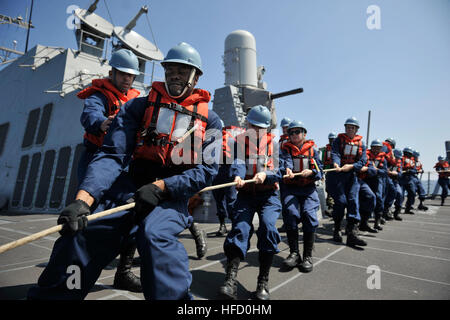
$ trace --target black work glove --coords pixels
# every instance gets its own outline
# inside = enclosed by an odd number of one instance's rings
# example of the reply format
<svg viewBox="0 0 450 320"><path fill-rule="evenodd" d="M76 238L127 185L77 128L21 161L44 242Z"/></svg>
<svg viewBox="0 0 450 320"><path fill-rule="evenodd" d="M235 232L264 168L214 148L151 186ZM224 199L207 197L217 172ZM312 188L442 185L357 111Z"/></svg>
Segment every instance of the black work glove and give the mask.
<svg viewBox="0 0 450 320"><path fill-rule="evenodd" d="M137 190L134 196L135 204L134 210L136 214L136 219L138 222L143 220L160 202L162 200L166 198L166 193L162 190L156 185L152 183L145 185Z"/></svg>
<svg viewBox="0 0 450 320"><path fill-rule="evenodd" d="M68 234L72 235L86 227L88 222L87 217L90 213L90 208L88 204L82 200L76 200L64 208L57 221L57 224L62 224L63 226L60 232L61 235L65 235Z"/></svg>

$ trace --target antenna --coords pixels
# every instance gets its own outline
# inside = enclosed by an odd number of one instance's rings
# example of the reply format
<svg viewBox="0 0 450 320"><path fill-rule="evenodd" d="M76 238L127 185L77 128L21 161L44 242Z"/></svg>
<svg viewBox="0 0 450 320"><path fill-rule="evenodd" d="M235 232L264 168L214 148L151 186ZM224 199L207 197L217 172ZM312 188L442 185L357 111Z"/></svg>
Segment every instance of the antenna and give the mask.
<svg viewBox="0 0 450 320"><path fill-rule="evenodd" d="M162 52L155 45L145 38L136 32L132 30L136 25L137 20L142 14L148 12L148 6L143 6L139 11L135 17L124 27L114 27L113 31L114 35L118 38L124 47L129 49L133 51L136 55L140 57L148 60L152 60L161 61L164 57Z"/></svg>
<svg viewBox="0 0 450 320"><path fill-rule="evenodd" d="M105 40L111 37L113 32L113 26L111 23L94 13L97 7L98 0L95 0L93 4L91 4L87 10L78 8L79 9L74 10L74 15L81 21L75 32L78 45L80 51L99 57L103 56L103 52Z"/></svg>
<svg viewBox="0 0 450 320"><path fill-rule="evenodd" d="M369 145L369 138L370 126L371 112L369 109L368 114L368 125L367 130L366 145L366 149Z"/></svg>

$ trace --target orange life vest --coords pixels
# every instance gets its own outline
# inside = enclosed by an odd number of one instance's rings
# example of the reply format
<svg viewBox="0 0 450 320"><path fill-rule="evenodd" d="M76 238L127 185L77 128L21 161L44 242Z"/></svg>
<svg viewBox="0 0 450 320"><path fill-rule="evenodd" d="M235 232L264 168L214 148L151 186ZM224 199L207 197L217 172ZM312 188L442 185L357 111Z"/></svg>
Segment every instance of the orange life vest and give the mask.
<svg viewBox="0 0 450 320"><path fill-rule="evenodd" d="M422 171L423 167L422 163L421 162L417 160L415 163L415 167L418 173L421 171Z"/></svg>
<svg viewBox="0 0 450 320"><path fill-rule="evenodd" d="M76 96L81 99L85 99L97 92L100 92L107 98L108 104L105 108L104 114L106 117L117 114L124 103L139 96L140 92L132 87L125 95L117 89L109 79L105 78L106 79L95 79L92 81L92 85L79 92ZM103 140L106 133L104 132L98 135L85 132L84 137L86 139L95 145L99 147L103 144Z"/></svg>
<svg viewBox="0 0 450 320"><path fill-rule="evenodd" d="M383 168L383 163L386 157L386 153L382 152L380 152L377 154L372 153L371 150L366 150L367 160L365 166L369 166L371 162L373 166L374 167L379 169ZM366 179L368 176L367 172L362 172L364 173L359 172L358 177L362 179Z"/></svg>
<svg viewBox="0 0 450 320"><path fill-rule="evenodd" d="M331 168L333 163L332 164L331 152L332 148L331 144L327 144L324 149L323 160L323 162L322 160L325 169L327 169Z"/></svg>
<svg viewBox="0 0 450 320"><path fill-rule="evenodd" d="M402 167L402 160L401 158L397 159L394 158L395 162L395 165L388 164L389 170L391 171L395 171L400 172L400 171Z"/></svg>
<svg viewBox="0 0 450 320"><path fill-rule="evenodd" d="M402 159L402 167L405 172L405 173L409 170L415 169L415 162L414 157L409 157L403 156Z"/></svg>
<svg viewBox="0 0 450 320"><path fill-rule="evenodd" d="M316 164L314 160L314 148L315 144L313 140L306 140L300 148L290 142L286 142L283 146L283 150L289 152L292 158L293 162L293 173L297 173L307 169L312 169L316 167ZM285 184L292 185L304 186L309 184L314 183L314 179L310 177L304 178L298 176L291 179L287 178L283 178L283 181Z"/></svg>
<svg viewBox="0 0 450 320"><path fill-rule="evenodd" d="M434 168L438 171L441 171L439 172L438 172L439 178L448 178L450 175L450 166L448 162L446 161L441 165L439 162L435 164ZM444 171L446 172L441 172Z"/></svg>
<svg viewBox="0 0 450 320"><path fill-rule="evenodd" d="M226 164L230 164L233 162L232 157L232 151L229 142L230 139L235 142L236 142L236 137L240 134L245 132L245 129L237 126L227 126L222 129L222 134L223 140L222 144L223 154L223 161L222 163Z"/></svg>
<svg viewBox="0 0 450 320"><path fill-rule="evenodd" d="M246 132L236 136L237 145L240 149L242 153L240 154L245 154L245 158L246 172L245 179L252 179L256 173L263 171L274 169L273 154L273 142L274 136L271 132L258 137L257 145L255 145ZM275 190L277 187L276 183L272 185L249 183L244 185L238 192L254 193L271 190Z"/></svg>
<svg viewBox="0 0 450 320"><path fill-rule="evenodd" d="M361 158L362 154L362 136L358 135L351 139L344 133L337 135L341 142L341 148L340 152L341 156L341 166L348 164L353 164Z"/></svg>
<svg viewBox="0 0 450 320"><path fill-rule="evenodd" d="M384 141L383 144L388 150L388 152L386 152L386 159L388 164L391 165L395 166L396 165L396 161L394 156L392 147L389 142Z"/></svg>
<svg viewBox="0 0 450 320"><path fill-rule="evenodd" d="M183 165L192 166L201 162L201 149L205 134L208 117L208 103L210 100L210 93L202 89L194 89L192 94L179 104L171 97L167 93L163 82L153 82L151 91L148 96L148 106L145 112L141 125L141 129L137 134L137 142L133 157L136 159L145 159L166 166L174 165L172 158L175 154L178 158L186 159L182 153L184 148L174 149L177 144L181 143L180 139L184 139L191 142L189 159L187 163L183 161ZM195 126L192 139L190 139L189 131Z"/></svg>
<svg viewBox="0 0 450 320"><path fill-rule="evenodd" d="M288 142L289 140L289 136L288 134L284 134L280 136L279 143L279 148L281 151L282 146L283 148L284 143Z"/></svg>

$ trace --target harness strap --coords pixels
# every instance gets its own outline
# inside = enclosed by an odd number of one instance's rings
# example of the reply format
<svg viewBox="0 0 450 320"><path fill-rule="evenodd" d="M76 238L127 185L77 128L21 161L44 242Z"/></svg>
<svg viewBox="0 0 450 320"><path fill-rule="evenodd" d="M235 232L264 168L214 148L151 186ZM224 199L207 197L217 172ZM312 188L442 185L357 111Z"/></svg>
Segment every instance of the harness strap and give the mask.
<svg viewBox="0 0 450 320"><path fill-rule="evenodd" d="M158 100L154 102L149 102L149 105L159 109L161 107L167 108L174 111L189 115L193 117L197 118L206 123L208 119L202 115L198 114L197 111L196 105L198 105L198 103L197 102L194 106L194 111L190 111L178 104L174 103L166 104L168 103L160 103L160 98L158 102ZM160 93L157 94L160 95Z"/></svg>

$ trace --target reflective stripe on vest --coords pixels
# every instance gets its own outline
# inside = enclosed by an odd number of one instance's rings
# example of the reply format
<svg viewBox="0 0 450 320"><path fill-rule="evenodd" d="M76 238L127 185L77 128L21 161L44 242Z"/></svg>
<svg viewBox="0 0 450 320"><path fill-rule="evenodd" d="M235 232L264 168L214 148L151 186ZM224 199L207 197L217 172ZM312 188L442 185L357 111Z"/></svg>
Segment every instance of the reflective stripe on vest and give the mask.
<svg viewBox="0 0 450 320"><path fill-rule="evenodd" d="M340 152L341 154L341 166L347 164L352 164L360 159L362 155L362 136L357 135L352 139L348 138L345 134L339 134L338 137L341 142L341 148Z"/></svg>
<svg viewBox="0 0 450 320"><path fill-rule="evenodd" d="M293 163L293 173L301 172L307 169L311 169L311 170L315 168L314 157L314 145L315 145L313 140L306 140L300 148L293 144L289 142L283 145L283 150L288 151L292 157ZM313 183L314 179L310 177L306 178L296 177L292 179L283 179L284 184L293 184L303 186Z"/></svg>
<svg viewBox="0 0 450 320"><path fill-rule="evenodd" d="M199 102L189 106L183 106L175 103L162 96L158 91L152 90L148 99L148 105L142 123L142 128L137 135L137 145L133 157L149 160L167 166L173 164L171 159L173 150L179 139L184 138L191 143L191 148L190 163L184 163L188 165L197 165L199 158L197 153L201 153L201 145L204 139L208 116L208 104L205 102ZM185 135L195 126L192 140L189 134L186 138ZM183 158L182 148L177 156ZM200 150L195 149L200 148Z"/></svg>

